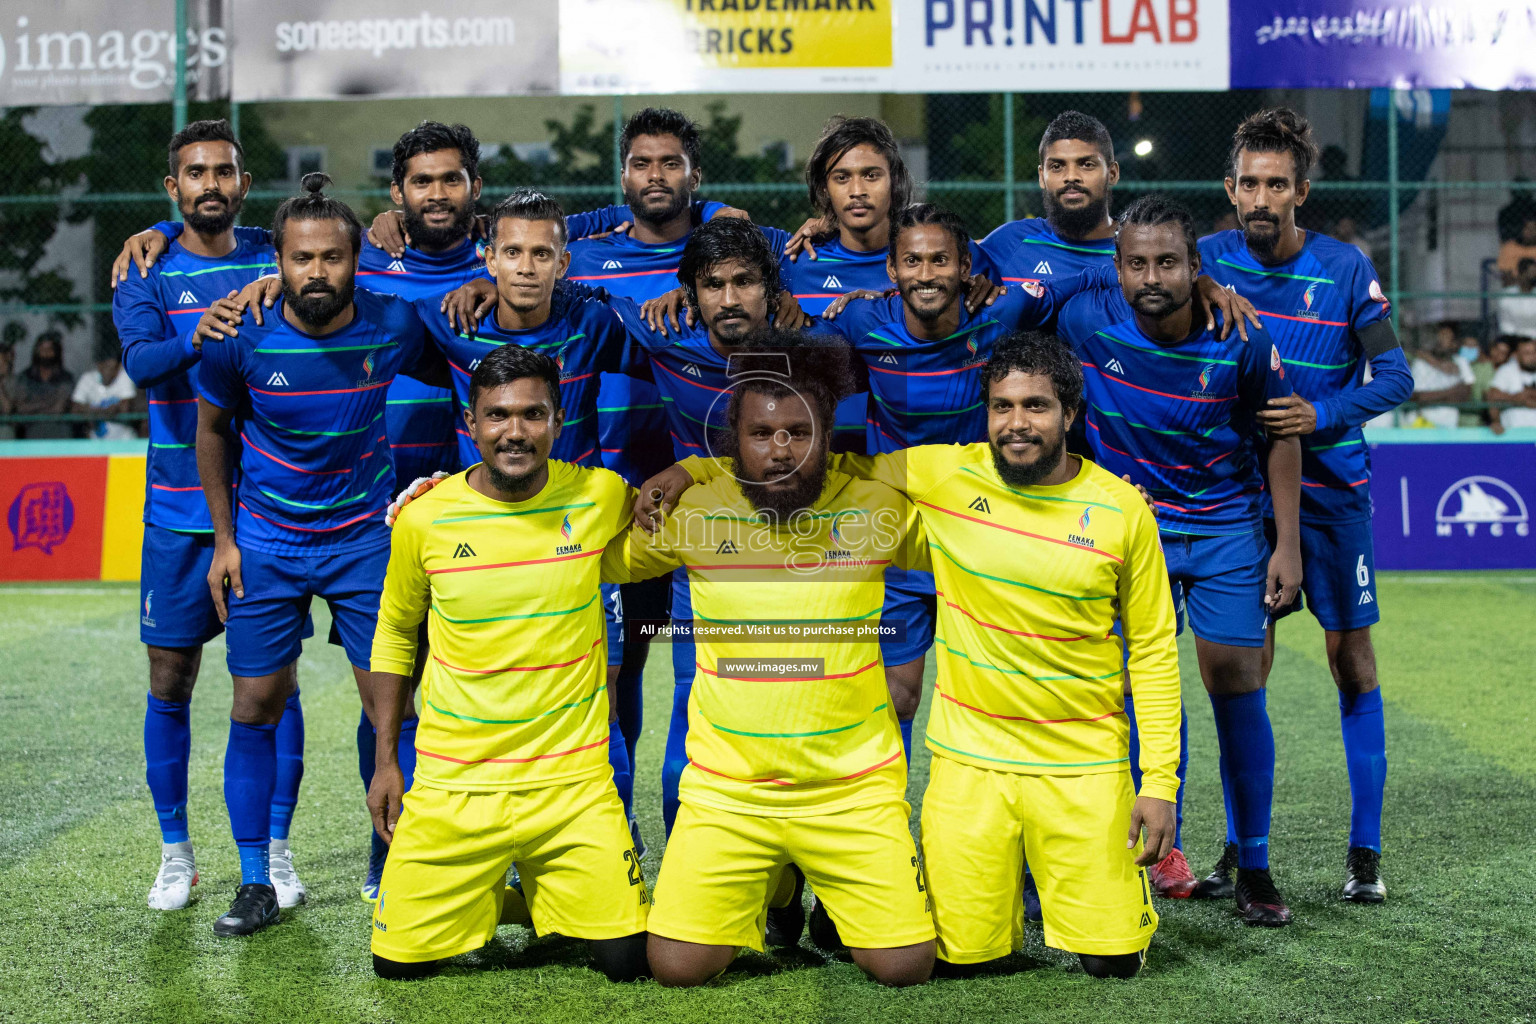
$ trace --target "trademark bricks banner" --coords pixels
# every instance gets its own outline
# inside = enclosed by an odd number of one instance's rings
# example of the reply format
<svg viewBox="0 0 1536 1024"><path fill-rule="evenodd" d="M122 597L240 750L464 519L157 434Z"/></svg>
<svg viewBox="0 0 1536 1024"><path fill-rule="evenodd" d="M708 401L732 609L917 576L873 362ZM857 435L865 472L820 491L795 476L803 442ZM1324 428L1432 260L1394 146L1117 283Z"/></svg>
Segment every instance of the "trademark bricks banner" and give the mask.
<svg viewBox="0 0 1536 1024"><path fill-rule="evenodd" d="M561 92L573 94L701 92L883 91L892 88L892 5L913 0L560 0L560 40Z"/></svg>
<svg viewBox="0 0 1536 1024"><path fill-rule="evenodd" d="M172 99L175 79L175 6L166 0L72 0L6 0L0 24L0 107L61 104L103 104L166 102ZM186 49L189 95L195 99L216 99L228 95L228 35L230 0L189 0Z"/></svg>
<svg viewBox="0 0 1536 1024"><path fill-rule="evenodd" d="M1232 88L1299 87L1433 89L1471 88L1497 90L1536 88L1536 4L1507 0L1245 0L1233 0L1231 22Z"/></svg>
<svg viewBox="0 0 1536 1024"><path fill-rule="evenodd" d="M553 94L558 86L558 11L555 0L436 0L430 5L420 0L242 0L238 5L230 58L234 68L233 99L244 102L257 100L484 95Z"/></svg>
<svg viewBox="0 0 1536 1024"><path fill-rule="evenodd" d="M912 92L1188 90L1224 90L1228 88L1228 9L1226 0L906 0L902 7L898 35L898 89Z"/></svg>

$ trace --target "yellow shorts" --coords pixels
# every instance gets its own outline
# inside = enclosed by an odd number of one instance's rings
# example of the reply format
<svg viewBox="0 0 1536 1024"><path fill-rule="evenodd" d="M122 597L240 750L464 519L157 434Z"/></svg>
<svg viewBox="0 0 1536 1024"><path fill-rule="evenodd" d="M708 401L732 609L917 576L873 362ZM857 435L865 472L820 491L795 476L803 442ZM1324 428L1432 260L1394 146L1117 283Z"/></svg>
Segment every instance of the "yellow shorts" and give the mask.
<svg viewBox="0 0 1536 1024"><path fill-rule="evenodd" d="M909 824L910 806L894 799L829 815L785 817L742 814L687 802L682 804L661 865L649 927L652 933L679 941L763 949L767 902L789 863L799 866L850 947L891 949L934 939L933 921Z"/></svg>
<svg viewBox="0 0 1536 1024"><path fill-rule="evenodd" d="M611 939L646 931L648 894L612 777L605 775L571 784L517 792L454 792L416 786L406 795L381 882L380 897L373 919L372 952L396 962L417 962L444 958L478 949L491 940L501 917L507 869L516 862L531 919L538 932L587 939Z"/></svg>
<svg viewBox="0 0 1536 1024"><path fill-rule="evenodd" d="M1040 894L1046 945L1076 953L1111 955L1136 952L1147 947L1158 923L1144 871L1134 863L1142 844L1128 850L1125 845L1134 796L1129 771L1072 776L1039 776L984 770L935 755L923 801L921 831L924 864L938 936L938 957L955 964L975 963L1007 955L1021 946L1023 935L1022 883L1026 852Z"/></svg>

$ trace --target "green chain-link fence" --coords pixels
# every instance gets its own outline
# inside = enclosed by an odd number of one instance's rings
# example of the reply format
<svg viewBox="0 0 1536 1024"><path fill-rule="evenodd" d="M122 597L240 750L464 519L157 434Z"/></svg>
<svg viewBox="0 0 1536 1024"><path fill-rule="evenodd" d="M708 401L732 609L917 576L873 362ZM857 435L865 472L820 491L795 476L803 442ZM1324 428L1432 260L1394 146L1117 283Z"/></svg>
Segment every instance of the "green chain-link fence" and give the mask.
<svg viewBox="0 0 1536 1024"><path fill-rule="evenodd" d="M1232 129L1244 115L1281 102L1307 111L1323 153L1312 173L1313 195L1298 216L1303 226L1354 240L1374 261L1408 343L1447 319L1485 345L1499 334L1497 256L1530 218L1536 243L1536 197L1526 191L1522 173L1536 158L1525 94L1379 92L1010 94L664 97L386 101L268 104L191 104L187 118L227 116L237 125L256 184L241 218L245 224L263 224L303 171L323 168L366 219L389 206L387 147L400 132L426 117L470 123L488 149L481 167L487 204L515 185L539 185L576 212L619 200L616 135L624 117L649 103L683 108L705 127L703 195L749 210L760 223L795 229L810 213L802 167L828 114L841 111L881 116L894 127L924 198L955 208L977 238L1008 219L1040 215L1037 145L1043 127L1062 109L1077 108L1101 118L1113 134L1122 175L1113 197L1117 208L1145 190L1169 193L1191 207L1201 231L1234 226L1222 183ZM173 213L161 185L174 108L169 105L10 109L0 113L0 345L0 374L25 370L36 338L52 330L63 336L67 367L78 373L117 342L111 324L108 267L127 236ZM0 406L0 433L32 425Z"/></svg>

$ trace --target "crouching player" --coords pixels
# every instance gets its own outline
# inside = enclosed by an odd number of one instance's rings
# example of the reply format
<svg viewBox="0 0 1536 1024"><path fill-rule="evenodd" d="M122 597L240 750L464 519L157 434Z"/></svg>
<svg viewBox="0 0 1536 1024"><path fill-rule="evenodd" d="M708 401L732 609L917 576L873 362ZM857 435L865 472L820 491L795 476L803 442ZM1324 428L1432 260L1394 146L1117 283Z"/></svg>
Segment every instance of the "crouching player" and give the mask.
<svg viewBox="0 0 1536 1024"><path fill-rule="evenodd" d="M1173 606L1154 516L1132 485L1065 451L1065 437L1083 402L1083 374L1070 348L1050 335L1023 332L1000 340L980 376L990 441L968 445L923 445L873 457L833 456L833 473L881 483L905 493L916 506L932 557L938 596L938 676L925 742L934 755L921 821L924 866L944 973L965 974L1020 947L1023 928L1022 884L1025 851L1040 891L1046 944L1077 953L1085 970L1095 977L1130 977L1138 971L1158 923L1144 868L1166 857L1173 842L1180 703ZM1141 717L1142 792L1133 791L1128 758L1128 726L1120 697L1124 650ZM718 480L728 466L692 457L644 485L644 494L673 498L689 479Z"/></svg>
<svg viewBox="0 0 1536 1024"><path fill-rule="evenodd" d="M768 906L798 909L802 877L814 886L858 966L880 983L897 986L925 982L934 962L933 924L904 800L907 766L882 664L878 634L887 565L910 567L923 560L914 510L894 489L828 470L829 441L837 402L853 390L848 351L841 344L772 330L732 355L724 443L738 470L691 492L654 537L638 529L603 556L604 577L626 582L685 567L691 588L698 673L688 700L687 763L680 780L680 809L662 863L650 921L649 960L662 985L700 985L725 970L741 947L763 949Z"/></svg>
<svg viewBox="0 0 1536 1024"><path fill-rule="evenodd" d="M633 493L617 474L548 460L563 423L558 364L547 356L511 343L488 353L470 378L465 422L482 461L413 502L396 520L372 656L377 679L377 762L368 802L378 834L391 844L373 922L372 948L376 973L391 980L426 976L447 958L483 947L503 920L589 941L595 965L613 981L630 980L644 974L648 896L607 755L611 728L605 672L605 626L598 586L600 558L608 541L627 533ZM415 781L408 794L396 754L402 719L408 713L419 623L426 620L430 656L423 681ZM520 871L520 890L504 885L512 864Z"/></svg>

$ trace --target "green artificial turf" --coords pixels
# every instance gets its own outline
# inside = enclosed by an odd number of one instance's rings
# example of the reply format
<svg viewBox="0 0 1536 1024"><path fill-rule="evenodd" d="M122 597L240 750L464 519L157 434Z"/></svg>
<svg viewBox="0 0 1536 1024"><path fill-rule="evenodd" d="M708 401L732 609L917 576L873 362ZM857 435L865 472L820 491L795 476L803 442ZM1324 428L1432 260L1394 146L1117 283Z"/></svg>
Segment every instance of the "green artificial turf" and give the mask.
<svg viewBox="0 0 1536 1024"><path fill-rule="evenodd" d="M356 768L357 695L340 649L309 643L300 670L307 726L306 774L291 839L310 902L253 939L216 940L209 927L231 898L239 876L220 791L230 692L221 643L210 644L194 704L190 820L202 881L188 910L151 912L143 901L158 862L158 831L143 776L141 734L147 671L135 624L136 590L109 586L0 586L0 1021L325 1021L785 1022L1058 1021L1536 1022L1536 864L1536 741L1530 689L1536 658L1536 577L1507 574L1382 575L1383 623L1375 632L1386 700L1390 766L1385 829L1387 904L1370 908L1339 903L1349 806L1335 698L1315 621L1304 615L1285 622L1269 697L1279 757L1271 860L1297 923L1279 931L1244 929L1228 905L1168 901L1142 978L1127 983L1090 980L1069 956L1043 947L1034 929L1013 973L888 992L806 944L789 956L744 955L722 979L698 991L666 991L650 982L614 987L586 967L582 944L503 927L493 945L425 983L384 983L373 978L368 951L370 909L357 898L370 830ZM1198 874L1217 856L1223 828L1212 723L1187 637L1182 648L1192 747L1185 844ZM653 879L661 848L658 776L671 695L669 650L658 647L646 679L647 719L636 790ZM918 753L909 793L920 799L929 754Z"/></svg>

